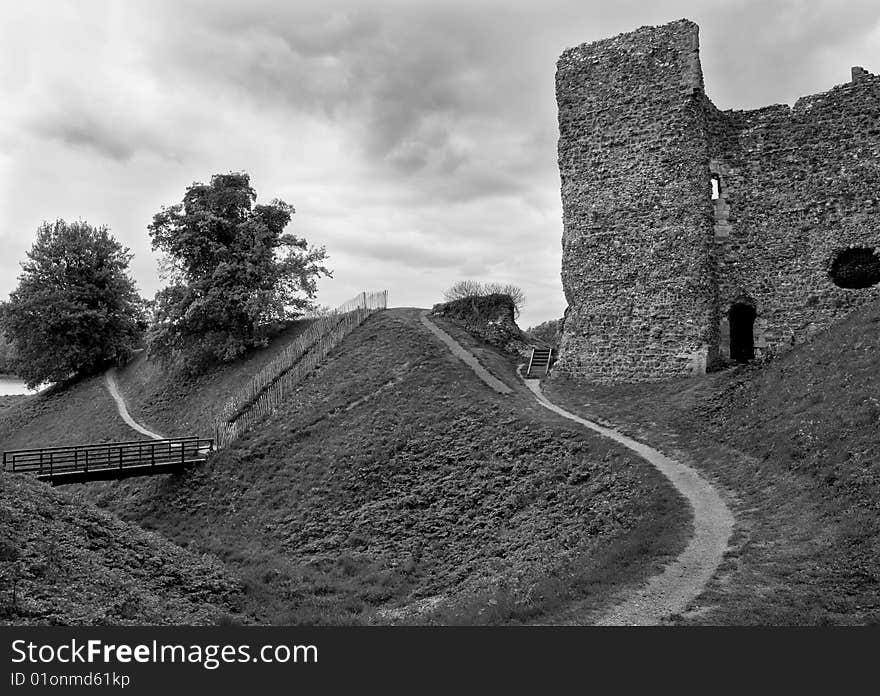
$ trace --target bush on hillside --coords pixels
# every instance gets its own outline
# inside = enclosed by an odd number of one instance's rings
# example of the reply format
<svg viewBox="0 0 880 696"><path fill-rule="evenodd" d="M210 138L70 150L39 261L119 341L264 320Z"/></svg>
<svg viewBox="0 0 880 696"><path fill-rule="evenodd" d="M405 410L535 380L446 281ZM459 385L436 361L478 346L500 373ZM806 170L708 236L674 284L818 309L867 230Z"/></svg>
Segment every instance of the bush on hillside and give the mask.
<svg viewBox="0 0 880 696"><path fill-rule="evenodd" d="M482 297L494 295L505 295L509 297L513 304L516 316L518 317L521 309L525 304L526 298L522 289L513 284L491 283L483 283L471 280L462 280L456 282L444 292L444 298L447 303L469 298Z"/></svg>
<svg viewBox="0 0 880 696"><path fill-rule="evenodd" d="M554 349L558 349L561 338L562 319L558 320L549 320L532 327L526 328L526 333L540 341L545 343Z"/></svg>
<svg viewBox="0 0 880 696"><path fill-rule="evenodd" d="M256 194L246 173L214 174L209 184L195 183L187 188L182 203L160 210L149 227L153 248L165 253L164 270L172 283L157 294L155 323L148 336L149 355L167 361L172 360L196 373L212 363L234 360L251 347L263 342L259 326L296 318L312 308L319 277L331 275L324 265L326 249L310 247L305 240L283 232L295 211L291 205L277 199L267 204L255 204Z"/></svg>
<svg viewBox="0 0 880 696"><path fill-rule="evenodd" d="M513 299L507 294L491 294L479 296L470 296L444 303L436 304L432 309L432 315L455 321L469 332L490 344L516 355L526 355L530 349L526 337L516 324L514 316L516 308Z"/></svg>
<svg viewBox="0 0 880 696"><path fill-rule="evenodd" d="M44 382L59 382L72 376L94 373L109 363L122 363L128 358L146 327L144 304L128 274L129 252L111 236L106 226L96 227L82 221L68 223L60 219L53 223L44 222L38 230L36 240L23 264L18 286L0 312L3 331L15 348L9 367L32 387Z"/></svg>

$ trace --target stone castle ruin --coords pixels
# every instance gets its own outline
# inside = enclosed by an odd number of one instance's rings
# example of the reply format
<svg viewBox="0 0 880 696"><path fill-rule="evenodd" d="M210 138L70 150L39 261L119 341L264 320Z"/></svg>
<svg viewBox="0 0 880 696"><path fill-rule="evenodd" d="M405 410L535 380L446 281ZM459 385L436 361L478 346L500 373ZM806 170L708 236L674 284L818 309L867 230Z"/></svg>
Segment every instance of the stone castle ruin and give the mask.
<svg viewBox="0 0 880 696"><path fill-rule="evenodd" d="M646 381L699 373L725 362L767 358L802 341L856 307L880 298L880 78L856 66L850 82L824 93L799 99L793 107L777 105L750 111L719 111L705 95L699 53L698 26L682 20L567 49L559 59L556 85L559 114L559 155L564 221L562 279L568 304L557 371L601 381Z"/></svg>

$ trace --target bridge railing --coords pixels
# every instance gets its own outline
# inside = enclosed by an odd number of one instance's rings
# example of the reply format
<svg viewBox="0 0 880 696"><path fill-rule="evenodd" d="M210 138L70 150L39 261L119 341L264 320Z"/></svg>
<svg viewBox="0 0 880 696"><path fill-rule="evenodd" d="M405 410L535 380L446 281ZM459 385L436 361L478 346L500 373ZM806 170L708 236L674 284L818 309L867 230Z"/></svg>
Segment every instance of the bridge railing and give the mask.
<svg viewBox="0 0 880 696"><path fill-rule="evenodd" d="M3 452L3 470L15 473L31 473L43 478L78 472L84 473L138 467L152 467L176 464L186 464L204 461L208 453L214 449L214 440L209 438L185 437L159 440L146 440L13 450Z"/></svg>

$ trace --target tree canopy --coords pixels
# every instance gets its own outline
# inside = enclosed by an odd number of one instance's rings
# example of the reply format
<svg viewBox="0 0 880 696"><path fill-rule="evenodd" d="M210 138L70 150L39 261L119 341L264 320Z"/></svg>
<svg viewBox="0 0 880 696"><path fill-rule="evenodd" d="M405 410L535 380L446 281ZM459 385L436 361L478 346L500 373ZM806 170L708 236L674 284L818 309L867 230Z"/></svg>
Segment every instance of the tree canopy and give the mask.
<svg viewBox="0 0 880 696"><path fill-rule="evenodd" d="M128 273L130 252L111 236L106 226L96 227L82 221L68 223L60 219L53 223L44 222L37 231L36 240L23 263L18 285L0 311L0 319L6 338L15 345L11 368L32 387L44 382L54 382L100 370L110 362L123 363L130 355L145 329L144 303Z"/></svg>
<svg viewBox="0 0 880 696"><path fill-rule="evenodd" d="M298 317L313 305L318 277L331 275L323 265L326 249L310 247L304 239L283 232L295 211L291 205L276 199L267 204L256 204L256 193L246 172L213 175L209 184L195 183L187 188L182 203L164 208L155 215L149 229L153 248L164 253L164 268L170 284L156 295L156 319L149 336L149 355L163 359L176 359L194 371L210 362L232 360L259 342L258 329L263 324Z"/></svg>
<svg viewBox="0 0 880 696"><path fill-rule="evenodd" d="M14 346L9 338L7 338L4 332L0 329L0 374L11 373L13 369L12 363L13 363L15 352ZM2 316L2 306L0 306L0 316Z"/></svg>

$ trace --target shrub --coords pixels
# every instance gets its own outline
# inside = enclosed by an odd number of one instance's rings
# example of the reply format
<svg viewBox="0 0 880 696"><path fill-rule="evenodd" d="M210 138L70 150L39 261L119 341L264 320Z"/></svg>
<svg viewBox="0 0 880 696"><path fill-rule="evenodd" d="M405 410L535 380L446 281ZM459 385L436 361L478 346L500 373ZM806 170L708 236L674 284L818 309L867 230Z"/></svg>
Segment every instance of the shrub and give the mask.
<svg viewBox="0 0 880 696"><path fill-rule="evenodd" d="M526 302L525 292L516 285L493 282L489 284L471 280L462 280L457 282L444 292L444 299L448 302L475 297L481 297L498 294L509 296L515 307L516 316L519 316L520 311Z"/></svg>
<svg viewBox="0 0 880 696"><path fill-rule="evenodd" d="M526 332L535 338L547 344L553 348L558 348L561 337L561 328L562 320L549 320L527 329Z"/></svg>

